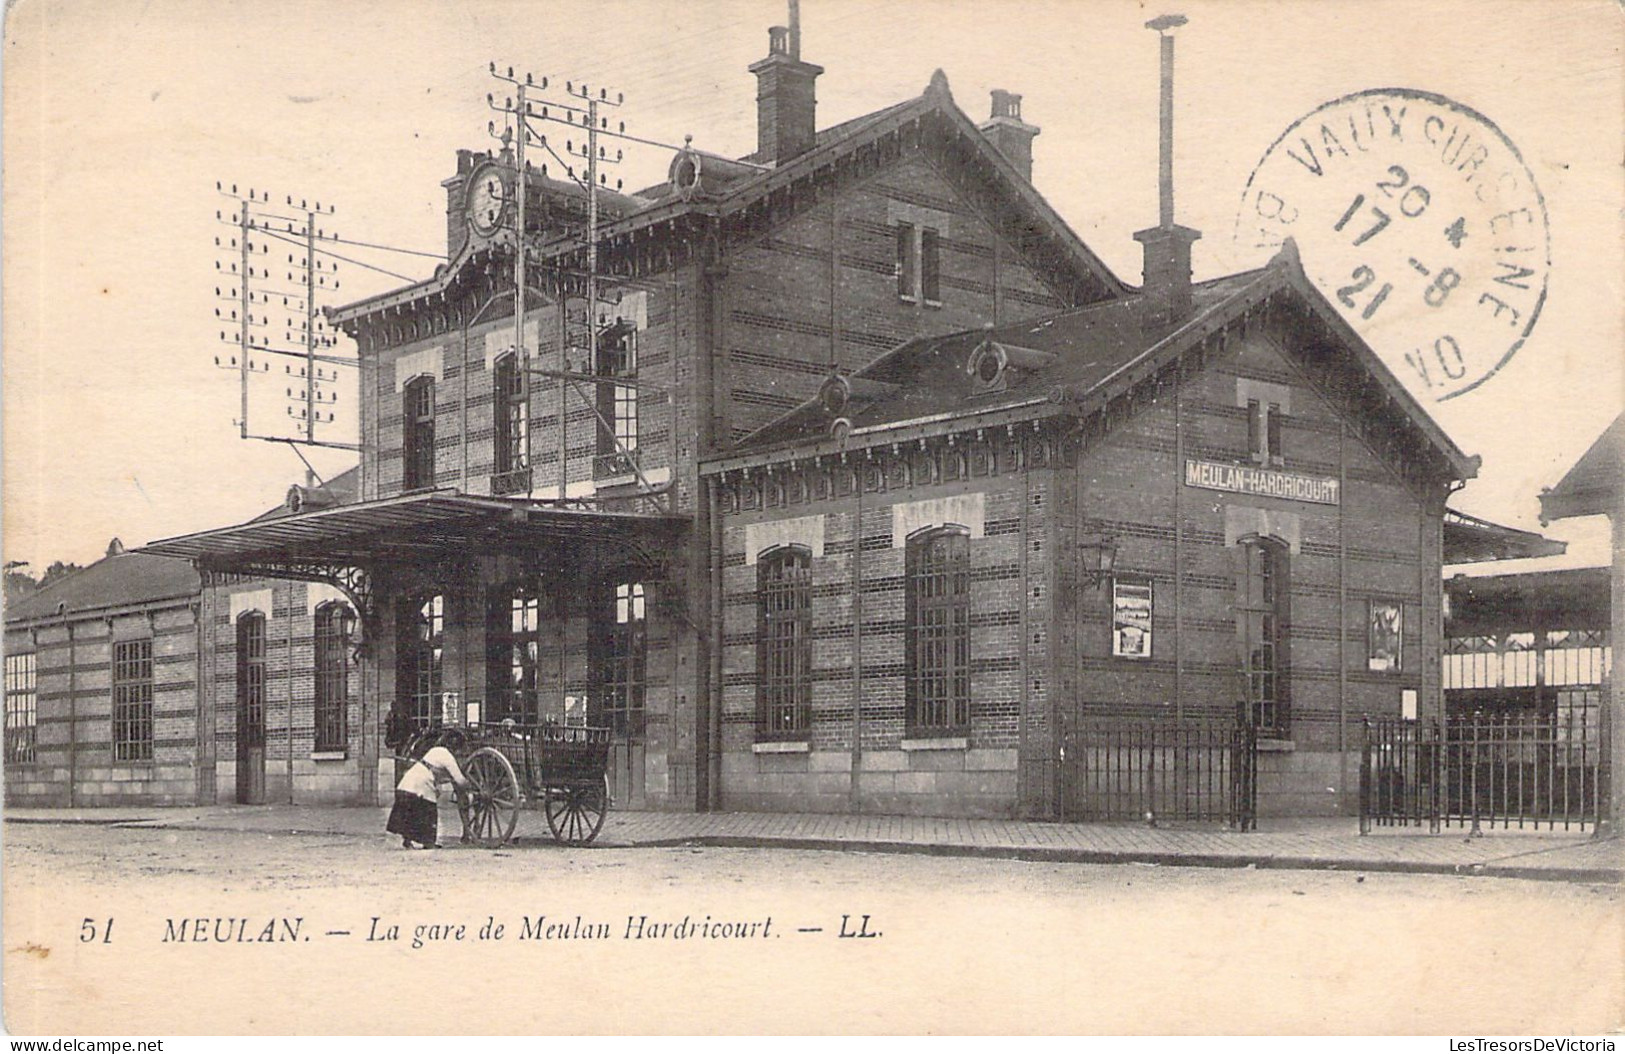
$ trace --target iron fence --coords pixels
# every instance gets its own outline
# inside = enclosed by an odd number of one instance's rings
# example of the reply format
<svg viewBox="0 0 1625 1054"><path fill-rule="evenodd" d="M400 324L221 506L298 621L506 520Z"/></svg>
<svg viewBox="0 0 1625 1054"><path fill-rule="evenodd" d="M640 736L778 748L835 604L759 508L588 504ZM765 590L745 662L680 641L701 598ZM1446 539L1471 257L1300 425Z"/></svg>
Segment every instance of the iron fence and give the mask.
<svg viewBox="0 0 1625 1054"><path fill-rule="evenodd" d="M1607 814L1611 773L1608 758L1610 730L1606 710L1577 709L1564 715L1474 714L1442 722L1432 719L1367 719L1360 774L1361 832L1376 826L1427 825L1436 832L1446 825L1470 826L1473 831L1496 827L1584 829L1597 826Z"/></svg>
<svg viewBox="0 0 1625 1054"><path fill-rule="evenodd" d="M1194 719L1156 719L1137 721L1104 718L1072 720L1062 733L1062 818L1079 821L1141 820L1185 820L1221 822L1238 831L1255 830L1257 813L1257 730L1242 714L1229 721Z"/></svg>

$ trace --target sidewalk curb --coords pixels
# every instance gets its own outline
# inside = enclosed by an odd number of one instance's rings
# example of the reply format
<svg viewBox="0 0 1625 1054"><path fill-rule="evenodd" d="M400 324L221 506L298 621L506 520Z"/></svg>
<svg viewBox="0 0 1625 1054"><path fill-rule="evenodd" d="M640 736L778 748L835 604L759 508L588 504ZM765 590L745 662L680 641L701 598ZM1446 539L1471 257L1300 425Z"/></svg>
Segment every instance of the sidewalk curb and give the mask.
<svg viewBox="0 0 1625 1054"><path fill-rule="evenodd" d="M1092 864L1134 864L1160 866L1241 869L1343 871L1348 872L1445 875L1614 884L1622 883L1622 869L1596 868L1531 867L1485 864L1447 864L1411 861L1326 859L1314 857L1072 849L1033 847L956 845L857 840L713 835L625 842L631 848L715 847L720 848L766 848L877 853Z"/></svg>
<svg viewBox="0 0 1625 1054"><path fill-rule="evenodd" d="M1617 885L1625 884L1625 869L1601 867L1543 867L1487 862L1463 864L1385 859L1364 859L1240 853L1235 854L1157 850L1112 850L1034 846L984 845L782 836L699 834L664 837L620 839L611 835L593 846L592 850L702 847L847 852L1061 863L1238 869L1320 871L1456 876ZM30 824L94 825L134 829L243 833L245 828L201 822L172 821L162 817L123 817L106 819L37 817L6 817L7 823ZM353 838L357 833L318 825L264 829L269 834Z"/></svg>

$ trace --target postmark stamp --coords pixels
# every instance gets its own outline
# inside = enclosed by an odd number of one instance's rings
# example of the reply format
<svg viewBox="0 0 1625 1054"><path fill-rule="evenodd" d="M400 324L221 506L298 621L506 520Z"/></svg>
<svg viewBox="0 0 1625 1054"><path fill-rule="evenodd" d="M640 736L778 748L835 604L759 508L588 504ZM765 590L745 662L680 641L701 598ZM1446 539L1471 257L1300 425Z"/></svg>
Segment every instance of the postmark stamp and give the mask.
<svg viewBox="0 0 1625 1054"><path fill-rule="evenodd" d="M1521 347L1537 322L1545 298L1550 269L1550 240L1545 203L1532 172L1511 140L1485 115L1441 95L1408 89L1372 89L1328 101L1295 122L1270 145L1244 188L1234 231L1238 251L1276 251L1289 236L1296 242L1306 274L1419 398L1441 400L1465 394L1491 378Z"/></svg>

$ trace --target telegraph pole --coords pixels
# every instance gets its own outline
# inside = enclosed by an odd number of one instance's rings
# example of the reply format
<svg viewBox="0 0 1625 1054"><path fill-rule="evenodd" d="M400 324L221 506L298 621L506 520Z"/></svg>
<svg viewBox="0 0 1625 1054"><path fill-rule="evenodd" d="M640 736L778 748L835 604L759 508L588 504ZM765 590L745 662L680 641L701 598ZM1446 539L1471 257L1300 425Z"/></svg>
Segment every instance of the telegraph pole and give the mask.
<svg viewBox="0 0 1625 1054"><path fill-rule="evenodd" d="M248 438L249 401L248 386L248 375L250 364L248 351L251 346L250 321L250 308L252 300L249 281L250 263L249 253L250 249L249 233L250 227L249 209L239 201L239 239L241 252L240 295L240 323L239 345L242 351L239 357L240 391L241 399L240 438Z"/></svg>
<svg viewBox="0 0 1625 1054"><path fill-rule="evenodd" d="M519 133L515 138L515 158L516 228L514 234L514 280L515 284L514 329L514 343L517 362L522 370L529 359L524 340L524 322L527 301L526 252L526 213L528 172L526 157L527 136L521 117ZM518 114L528 113L527 83L517 83ZM529 440L528 433L522 440L528 456Z"/></svg>
<svg viewBox="0 0 1625 1054"><path fill-rule="evenodd" d="M215 365L239 374L239 438L305 446L360 450L359 444L319 438L318 426L335 424L338 388L354 378L339 371L360 367L356 356L337 354L337 340L321 315L319 298L339 290L339 261L410 283L413 278L340 253L339 245L444 260L444 255L346 239L319 225L336 208L287 196L279 205L267 192L216 182L216 190L233 203L232 211L216 210L216 221L232 229L233 237L216 236L217 300L233 305L230 309L217 306L214 315L220 326L218 340L234 349L230 355L215 355ZM286 414L276 418L291 425L285 432L251 422L251 375L272 373L272 363L284 359ZM275 278L269 255L278 242L303 251L285 251L286 267L281 280ZM284 337L275 338L272 315L277 300L284 312ZM299 363L299 390L292 384L295 360ZM264 377L261 384L274 384L274 377Z"/></svg>
<svg viewBox="0 0 1625 1054"><path fill-rule="evenodd" d="M305 303L306 309L305 332L305 343L307 354L305 394L305 437L307 443L315 443L317 369L315 353L316 339L315 279L316 265L315 246L316 230L314 213L306 212L306 223Z"/></svg>
<svg viewBox="0 0 1625 1054"><path fill-rule="evenodd" d="M597 341L596 337L597 323L598 215L597 135L599 122L597 100L588 100L587 184L589 212L587 247L588 251L587 286L588 320L588 372L596 374L598 370Z"/></svg>

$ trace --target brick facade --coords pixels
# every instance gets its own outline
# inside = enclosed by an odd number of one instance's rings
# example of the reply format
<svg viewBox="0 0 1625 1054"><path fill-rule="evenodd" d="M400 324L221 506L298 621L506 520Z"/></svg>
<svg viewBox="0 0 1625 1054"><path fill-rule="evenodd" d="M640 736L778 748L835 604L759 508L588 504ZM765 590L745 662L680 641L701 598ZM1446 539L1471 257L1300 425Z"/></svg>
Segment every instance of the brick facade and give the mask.
<svg viewBox="0 0 1625 1054"><path fill-rule="evenodd" d="M1060 726L1091 718L1231 720L1244 693L1238 638L1238 550L1253 523L1271 524L1290 567L1290 621L1283 658L1291 725L1262 743L1259 809L1264 816L1349 813L1356 807L1358 727L1365 716L1399 716L1408 690L1426 715L1439 713L1439 572L1444 490L1407 476L1371 446L1284 349L1300 335L1279 326L1254 331L1167 380L1108 423L1077 430L1049 423L974 430L943 425L939 435L892 444L883 435L835 456L816 444L762 454L753 468L724 472L724 802L730 807L907 812L928 814L1057 816ZM950 744L910 744L904 727L903 560L894 523L931 524L903 514L914 504L932 507L938 526L972 506L970 619L970 727ZM757 558L789 539L811 550L812 710L803 745L764 740L756 726ZM1250 459L1246 387L1256 381L1283 403L1281 470L1338 481L1337 505L1225 493L1187 483L1185 458L1244 464ZM1149 584L1152 594L1152 649L1146 658L1113 656L1114 581ZM1401 668L1377 673L1369 668L1368 621L1372 601L1398 605L1404 614ZM1091 538L1115 541L1115 572L1093 588L1085 582Z"/></svg>

